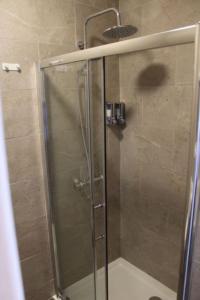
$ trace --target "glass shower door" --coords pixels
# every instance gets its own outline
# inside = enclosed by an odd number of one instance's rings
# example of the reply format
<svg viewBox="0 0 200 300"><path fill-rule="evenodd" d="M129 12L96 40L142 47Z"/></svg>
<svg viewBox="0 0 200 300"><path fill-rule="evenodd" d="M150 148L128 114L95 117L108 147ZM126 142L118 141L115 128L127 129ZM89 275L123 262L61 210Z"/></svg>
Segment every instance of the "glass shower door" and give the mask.
<svg viewBox="0 0 200 300"><path fill-rule="evenodd" d="M103 167L98 167L104 163L102 159L98 161L98 166L96 156L92 142L94 141L92 126L92 120L96 119L99 112L93 110L92 101L101 103L104 101L103 72L102 63L98 63L91 61L89 64L84 61L82 62L74 63L51 67L43 70L43 81L44 87L43 108L46 149L46 159L48 183L48 192L51 216L50 219L52 231L53 249L57 293L72 300L92 300L98 298L98 293L96 281L97 277L98 260L96 248L96 242L101 243L101 238L96 231L95 222L96 214L96 197L97 193L100 200L97 201L104 203L104 195L100 195L100 186L102 186L101 193L104 186L104 179ZM105 258L101 266L101 280L105 287L105 269ZM89 71L88 66L94 76L99 79L97 91ZM102 240L105 240L105 220L104 218L102 230ZM103 219L105 215L105 207L104 204L100 210ZM103 253L105 254L106 243L103 243ZM99 299L103 300L106 296L102 295ZM105 153L105 146L103 146L103 153ZM100 136L104 131L99 132ZM99 113L102 114L103 110Z"/></svg>
<svg viewBox="0 0 200 300"><path fill-rule="evenodd" d="M189 151L192 135L192 123L195 118L193 114L194 108L193 92L194 70L194 45L180 45L173 47L168 47L124 54L119 57L120 75L120 96L126 107L126 126L121 128L120 149L120 226L119 242L120 246L119 257L109 265L109 292L110 299L120 300L123 294L124 299L183 299L178 293L181 279L180 267L182 268L181 256L183 255L183 244L188 196L187 189L190 183L190 178L188 174L188 164L190 157ZM115 212L113 208L108 221L110 227L109 232L115 232L110 225ZM109 237L109 247L113 252L112 243ZM108 200L109 205L113 200L111 196ZM119 225L115 220L115 228Z"/></svg>

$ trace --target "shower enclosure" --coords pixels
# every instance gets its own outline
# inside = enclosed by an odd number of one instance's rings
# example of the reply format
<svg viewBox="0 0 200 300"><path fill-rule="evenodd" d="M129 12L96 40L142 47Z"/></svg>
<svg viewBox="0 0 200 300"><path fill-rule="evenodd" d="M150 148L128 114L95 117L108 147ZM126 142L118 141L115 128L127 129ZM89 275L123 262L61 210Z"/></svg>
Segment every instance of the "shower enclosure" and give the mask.
<svg viewBox="0 0 200 300"><path fill-rule="evenodd" d="M48 202L49 228L51 240L56 292L57 298L74 300L153 299L171 300L175 299L184 300L189 299L190 288L191 261L198 203L199 189L198 184L199 160L199 24L196 25L83 50L45 60L40 63L38 74L38 82L40 86L40 99L44 171ZM106 126L106 102L118 102L120 100L126 103L126 126ZM190 63L183 61L185 50L192 55ZM180 57L179 65L174 68L173 56ZM119 87L117 96L115 87Z"/></svg>

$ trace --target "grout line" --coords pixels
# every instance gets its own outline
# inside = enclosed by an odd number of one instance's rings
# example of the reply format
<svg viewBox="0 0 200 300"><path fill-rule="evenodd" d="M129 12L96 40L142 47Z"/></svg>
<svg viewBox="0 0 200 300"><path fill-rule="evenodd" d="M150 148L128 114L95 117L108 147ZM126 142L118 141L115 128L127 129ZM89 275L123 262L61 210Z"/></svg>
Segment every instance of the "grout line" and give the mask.
<svg viewBox="0 0 200 300"><path fill-rule="evenodd" d="M38 127L37 129L28 134L21 136L12 137L8 138L8 136L5 140L9 142L9 141L14 140L22 139L30 137L39 137L41 134L40 130ZM37 140L36 141L37 143Z"/></svg>

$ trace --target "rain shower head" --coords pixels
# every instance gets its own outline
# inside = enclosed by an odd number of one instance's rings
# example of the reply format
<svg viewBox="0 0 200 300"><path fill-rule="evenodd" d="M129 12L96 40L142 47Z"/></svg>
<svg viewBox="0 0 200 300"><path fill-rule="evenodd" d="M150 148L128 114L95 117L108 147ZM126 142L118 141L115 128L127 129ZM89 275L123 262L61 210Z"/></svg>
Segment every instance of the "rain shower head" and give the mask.
<svg viewBox="0 0 200 300"><path fill-rule="evenodd" d="M131 25L118 25L106 29L103 33L103 35L104 37L116 39L128 37L136 33L138 29L135 27Z"/></svg>
<svg viewBox="0 0 200 300"><path fill-rule="evenodd" d="M137 28L137 27L130 25L122 25L121 22L120 12L115 8L109 8L104 10L88 16L85 21L84 26L84 40L82 43L81 40L78 44L79 49L86 49L87 47L87 25L90 20L104 14L112 12L115 13L117 21L117 25L112 27L108 28L102 33L104 37L116 39L128 37L136 33L138 29Z"/></svg>

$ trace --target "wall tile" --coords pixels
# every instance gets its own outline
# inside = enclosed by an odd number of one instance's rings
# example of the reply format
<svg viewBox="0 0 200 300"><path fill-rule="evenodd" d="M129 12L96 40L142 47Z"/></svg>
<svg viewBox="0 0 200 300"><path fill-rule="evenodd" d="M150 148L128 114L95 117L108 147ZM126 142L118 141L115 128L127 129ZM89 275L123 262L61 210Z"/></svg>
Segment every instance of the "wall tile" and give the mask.
<svg viewBox="0 0 200 300"><path fill-rule="evenodd" d="M200 4L198 0L192 0L188 2L187 0L183 0L181 1L177 0L173 1L173 3L169 0L160 0L161 4L166 13L169 17L172 24L174 24L174 27L179 27L193 24L198 22L199 20L200 8Z"/></svg>
<svg viewBox="0 0 200 300"><path fill-rule="evenodd" d="M200 262L200 253L199 248L200 250L199 246L200 248L200 233L199 235L200 227L198 223L196 234L196 236L194 248L194 259L196 262Z"/></svg>
<svg viewBox="0 0 200 300"><path fill-rule="evenodd" d="M142 7L141 24L141 29L142 35L145 35L157 32L173 29L171 28L175 27L173 21L168 14L167 15L165 9L163 6L160 0L152 0L151 1L147 1Z"/></svg>
<svg viewBox="0 0 200 300"><path fill-rule="evenodd" d="M69 35L68 38L68 42L63 45L54 44L50 44L44 43L43 42L39 43L39 54L40 60L64 54L68 52L71 52L75 50L75 43L74 36L72 33L71 38L72 38L71 41Z"/></svg>
<svg viewBox="0 0 200 300"><path fill-rule="evenodd" d="M95 7L101 10L102 8L102 10L108 8L108 4L107 0L94 0L94 7Z"/></svg>
<svg viewBox="0 0 200 300"><path fill-rule="evenodd" d="M0 74L0 78L3 90L29 89L36 88L35 75L35 71L34 62L38 61L38 49L37 44L6 39L1 39L1 48L0 57L1 61L5 62L14 63L19 63L21 67L21 72L6 72L1 70ZM15 51L12 50L15 49Z"/></svg>
<svg viewBox="0 0 200 300"><path fill-rule="evenodd" d="M119 1L117 0L102 0L104 1L98 0L75 0L76 3L85 4L83 5L94 7L100 10L101 10L111 7L115 7L117 8L119 4Z"/></svg>
<svg viewBox="0 0 200 300"><path fill-rule="evenodd" d="M14 138L26 136L38 132L38 121L36 117L37 115L37 105L36 90L21 90L11 91L7 90L2 93L3 103L4 116L5 126L5 130L6 138Z"/></svg>
<svg viewBox="0 0 200 300"><path fill-rule="evenodd" d="M189 150L190 140L190 136L188 132L186 131L184 127L179 126L178 129L176 126L175 133L175 145L173 157L173 168L176 173L181 175L182 176L186 176L188 168Z"/></svg>
<svg viewBox="0 0 200 300"><path fill-rule="evenodd" d="M26 293L26 300L38 300L51 299L49 298L53 296L51 295L55 295L55 292L54 281L52 280L48 281L47 282L42 288L37 289L33 291L33 290L31 291Z"/></svg>
<svg viewBox="0 0 200 300"><path fill-rule="evenodd" d="M200 270L200 266L199 262L195 262L193 263L192 276L191 286L190 299L193 300L198 300L199 298L199 282Z"/></svg>
<svg viewBox="0 0 200 300"><path fill-rule="evenodd" d="M122 86L126 86L126 88L136 87L140 88L141 92L145 92L145 88L150 87L152 91L157 89L159 87L174 84L175 78L175 54L176 49L172 47L170 48L158 49L149 51L145 51L140 53L133 53L124 55L120 59L120 78Z"/></svg>
<svg viewBox="0 0 200 300"><path fill-rule="evenodd" d="M70 170L82 166L86 159L81 137L81 132L77 130L76 131L68 130L69 131L62 130L61 134L60 136L55 134L51 138L52 147L50 150L50 155L52 167L56 173L56 174L67 169ZM62 139L62 135L66 135L68 139Z"/></svg>
<svg viewBox="0 0 200 300"><path fill-rule="evenodd" d="M147 126L158 127L162 129L175 130L175 127L182 126L187 133L190 129L190 122L192 102L192 92L191 87L182 87L171 85L173 86L165 86L152 88L147 88L140 92L140 96L142 101L142 125ZM185 105L186 109L187 110L183 110Z"/></svg>
<svg viewBox="0 0 200 300"><path fill-rule="evenodd" d="M99 10L95 9L95 8L80 4L81 3L76 3L75 9L76 15L76 40L79 41L83 41L84 33L83 27L86 17L97 12Z"/></svg>
<svg viewBox="0 0 200 300"><path fill-rule="evenodd" d="M67 25L73 23L74 21L74 5L73 0L49 0L48 2L48 6L45 1L36 0L35 3L37 11L37 16L39 19L39 23L41 27L49 28L56 27L67 27Z"/></svg>
<svg viewBox="0 0 200 300"><path fill-rule="evenodd" d="M22 271L25 288L25 292L28 298L33 295L38 293L39 295L40 290L41 290L48 285L46 284L52 280L52 275L51 268L49 268L50 264L50 258L45 251L44 252L23 260L21 265L22 267Z"/></svg>
<svg viewBox="0 0 200 300"><path fill-rule="evenodd" d="M118 96L119 94L119 85L117 84L119 80L119 56L117 55L112 56L106 57L105 70L105 78L107 79L106 82L106 92L109 92L110 89L116 89L117 92L118 90ZM112 99L109 101L113 100L117 101L114 99Z"/></svg>
<svg viewBox="0 0 200 300"><path fill-rule="evenodd" d="M19 238L28 233L29 225L26 232L26 225L31 224L31 222L35 220L45 216L45 204L43 200L44 198L44 194L43 183L42 178L36 177L31 180L25 179L12 184L11 185L12 196L15 215L15 219L18 230L19 228L24 226L23 231L19 230Z"/></svg>
<svg viewBox="0 0 200 300"><path fill-rule="evenodd" d="M130 10L130 8L133 9L138 8L136 7L142 6L146 3L147 3L151 0L128 0L124 1L119 0L119 7L121 12Z"/></svg>
<svg viewBox="0 0 200 300"><path fill-rule="evenodd" d="M75 23L71 23L63 27L52 27L46 28L44 27L38 28L38 38L40 43L51 43L59 45L67 45L70 50L72 46L73 48L74 46L74 37L75 27Z"/></svg>
<svg viewBox="0 0 200 300"><path fill-rule="evenodd" d="M63 76L63 82L66 77L66 84L62 83L61 85L58 77L57 80L59 82L45 78L46 98L48 109L48 117L51 122L50 126L52 131L52 137L54 137L61 141L63 131L67 131L72 134L72 131L77 131L73 133L79 137L79 133L81 133L80 123L79 102L84 117L85 111L85 102L86 104L85 98L81 95L85 92L77 89L71 89L67 87L72 83L73 85L76 78L72 73L67 76ZM79 100L79 92L81 97ZM56 71L54 77L56 77ZM54 121L51 121L52 117Z"/></svg>
<svg viewBox="0 0 200 300"><path fill-rule="evenodd" d="M107 0L108 6L109 7L114 7L118 9L119 9L119 0Z"/></svg>
<svg viewBox="0 0 200 300"><path fill-rule="evenodd" d="M38 17L35 1L29 0L17 0L14 2L11 0L2 0L0 4L0 8L4 11L6 11L6 12L22 22L25 22L30 25L32 24L32 25L38 22Z"/></svg>
<svg viewBox="0 0 200 300"><path fill-rule="evenodd" d="M66 228L65 231L59 231L59 255L61 264L60 265L62 277L62 286L65 287L70 285L78 280L79 280L87 275L91 274L93 267L92 244L89 242L92 241L91 237L92 233L91 229L90 224L85 223L80 225L76 223L72 226ZM68 236L68 239L63 237Z"/></svg>
<svg viewBox="0 0 200 300"><path fill-rule="evenodd" d="M38 37L37 33L37 29L39 25L39 20L36 9L35 2L30 0L26 1L26 0L9 1L2 0L0 4L1 19L0 22L0 38L4 38L25 41L36 41Z"/></svg>
<svg viewBox="0 0 200 300"><path fill-rule="evenodd" d="M41 172L41 164L40 157L39 146L37 146L39 142L39 134L37 135L32 135L25 137L7 140L8 163L9 168L10 182L13 183L22 180L26 180L31 179L38 176Z"/></svg>
<svg viewBox="0 0 200 300"><path fill-rule="evenodd" d="M44 250L49 251L48 246L49 248L47 221L45 217L40 217L42 218L37 218L37 220L34 227L33 225L31 230L30 231L31 227L27 225L27 231L25 234L25 226L29 223L27 222L32 223L28 221L22 222L21 224L21 221L18 229L18 225L17 223L18 242L20 257L23 260L36 254L44 252ZM21 226L24 226L23 231L23 233L19 230ZM20 237L21 234L21 239Z"/></svg>
<svg viewBox="0 0 200 300"><path fill-rule="evenodd" d="M176 74L175 78L176 84L184 84L182 85L189 84L193 84L194 76L194 45L182 45L176 47Z"/></svg>
<svg viewBox="0 0 200 300"><path fill-rule="evenodd" d="M75 0L75 4L80 4L88 6L94 6L93 3L94 5L94 0Z"/></svg>
<svg viewBox="0 0 200 300"><path fill-rule="evenodd" d="M174 253L175 246L167 241L163 239L157 234L141 226L137 223L134 223L134 228L137 228L139 230L133 230L133 227L126 223L127 220L124 219L122 225L122 256L141 269L152 275L155 278L162 282L168 282L168 286L173 289L177 288L178 271L179 263L179 259ZM175 273L170 271L175 269Z"/></svg>

